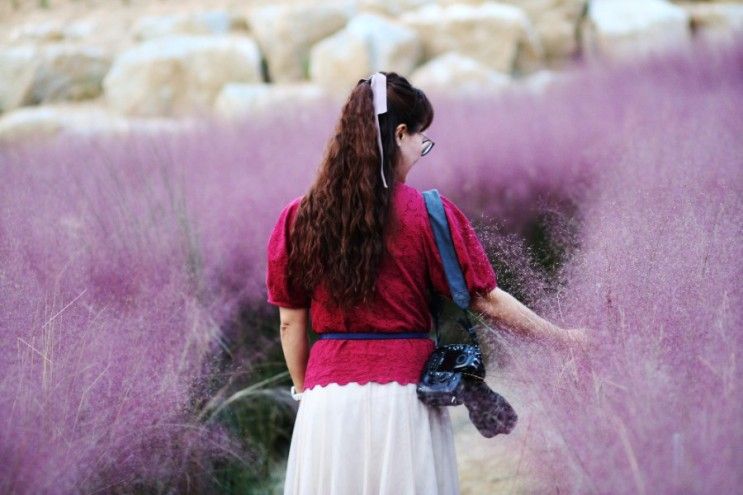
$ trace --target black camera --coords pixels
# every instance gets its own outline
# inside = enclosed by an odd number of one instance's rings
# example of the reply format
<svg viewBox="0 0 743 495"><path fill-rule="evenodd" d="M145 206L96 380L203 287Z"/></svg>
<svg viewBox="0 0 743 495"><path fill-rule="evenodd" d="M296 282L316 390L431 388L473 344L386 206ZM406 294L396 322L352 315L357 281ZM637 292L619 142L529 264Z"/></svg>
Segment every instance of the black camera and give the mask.
<svg viewBox="0 0 743 495"><path fill-rule="evenodd" d="M433 352L427 364L427 369L431 371L448 371L464 373L473 377L483 378L485 375L485 369L481 352L479 347L467 344L449 344L436 348Z"/></svg>
<svg viewBox="0 0 743 495"><path fill-rule="evenodd" d="M483 379L486 374L480 349L476 346L465 344L451 344L437 347L429 358L417 388L418 397L426 404L432 406L443 406L462 405L464 398L464 378Z"/></svg>

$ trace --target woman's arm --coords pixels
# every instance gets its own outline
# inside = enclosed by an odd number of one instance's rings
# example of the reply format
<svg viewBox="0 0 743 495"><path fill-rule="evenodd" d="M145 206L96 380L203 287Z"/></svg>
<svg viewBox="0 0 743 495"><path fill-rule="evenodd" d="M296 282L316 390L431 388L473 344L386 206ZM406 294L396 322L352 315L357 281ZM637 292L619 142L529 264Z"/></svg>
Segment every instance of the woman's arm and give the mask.
<svg viewBox="0 0 743 495"><path fill-rule="evenodd" d="M287 366L295 389L298 393L303 391L304 385L304 380L309 351L309 343L307 333L308 312L307 308L295 309L279 307L280 319L280 332L282 348Z"/></svg>
<svg viewBox="0 0 743 495"><path fill-rule="evenodd" d="M475 298L472 303L473 309L484 313L490 317L499 325L511 330L531 337L552 339L560 342L586 344L586 333L580 329L563 329L542 318L507 292L497 288L483 297Z"/></svg>

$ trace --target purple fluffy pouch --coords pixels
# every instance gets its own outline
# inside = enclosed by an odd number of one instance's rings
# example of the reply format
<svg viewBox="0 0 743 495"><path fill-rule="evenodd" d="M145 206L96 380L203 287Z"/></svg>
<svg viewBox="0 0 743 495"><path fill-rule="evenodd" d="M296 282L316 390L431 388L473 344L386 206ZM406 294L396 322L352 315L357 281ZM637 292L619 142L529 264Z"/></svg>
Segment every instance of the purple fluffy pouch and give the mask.
<svg viewBox="0 0 743 495"><path fill-rule="evenodd" d="M466 377L463 384L462 398L469 414L470 419L481 434L488 439L498 434L508 434L513 430L517 422L518 417L514 409L504 397L491 389L484 380Z"/></svg>

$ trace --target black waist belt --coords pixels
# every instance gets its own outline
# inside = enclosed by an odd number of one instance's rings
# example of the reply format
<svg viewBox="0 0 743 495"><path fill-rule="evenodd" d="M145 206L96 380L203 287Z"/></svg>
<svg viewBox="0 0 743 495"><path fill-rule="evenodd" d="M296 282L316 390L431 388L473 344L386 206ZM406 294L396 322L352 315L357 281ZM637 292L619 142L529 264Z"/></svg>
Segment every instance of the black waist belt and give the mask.
<svg viewBox="0 0 743 495"><path fill-rule="evenodd" d="M428 332L325 332L316 334L319 340L330 339L368 340L387 339L410 339L408 338L419 339L428 338Z"/></svg>

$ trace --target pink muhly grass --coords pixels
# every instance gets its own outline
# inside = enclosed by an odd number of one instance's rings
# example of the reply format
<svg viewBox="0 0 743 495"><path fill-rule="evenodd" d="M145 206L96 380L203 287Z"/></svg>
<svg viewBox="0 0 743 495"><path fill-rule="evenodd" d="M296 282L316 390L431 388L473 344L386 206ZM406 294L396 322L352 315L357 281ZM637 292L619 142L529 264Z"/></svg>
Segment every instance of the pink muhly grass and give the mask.
<svg viewBox="0 0 743 495"><path fill-rule="evenodd" d="M252 373L252 361L261 357L279 338L267 339L241 320L246 309L257 317L266 312L264 280L265 243L282 204L293 197L297 185L310 179L310 167L294 184L275 175L298 172L307 150L322 151L318 133L277 133L277 124L270 122L227 127L209 122L186 134L133 135L126 138L63 136L45 145L9 147L0 151L0 332L3 344L0 350L0 454L5 461L0 469L0 491L20 493L125 492L136 488L160 491L202 492L214 482L212 462L226 459L249 470L254 453L244 451L242 439L229 439L213 419L216 410ZM232 369L218 370L218 353L227 351L233 362ZM203 395L214 386L220 388L216 396ZM296 120L294 125L307 127L306 121Z"/></svg>
<svg viewBox="0 0 743 495"><path fill-rule="evenodd" d="M446 164L438 168L420 167L425 182L445 168L442 185L466 211L483 214L481 235L492 254L514 260L518 292L541 314L565 327L588 327L595 346L587 353L541 346L498 332L488 336L497 350L494 360L502 366L493 376L521 414L520 425L508 438L497 438L521 457L520 476L537 477L545 493L733 493L742 482L739 451L743 445L741 370L735 359L741 350L741 234L743 150L743 41L727 46L704 45L637 63L587 69L539 97L486 102L468 107L446 107L469 133L446 133ZM535 215L555 208L564 210L549 234L568 250L557 280L548 283L532 263L519 260L529 252L503 237L504 226L524 229ZM524 207L514 213L503 201Z"/></svg>
<svg viewBox="0 0 743 495"><path fill-rule="evenodd" d="M740 347L740 251L741 127L742 43L723 50L710 49L633 65L584 70L540 95L510 93L504 97L454 101L433 95L436 117L429 135L438 143L435 151L417 164L407 182L421 189L436 187L462 207L478 226L504 281L536 310L563 326L588 326L597 344L589 355L577 356L499 333L489 334L503 368L490 375L508 387L506 395L521 414L521 423L509 437L496 437L524 455L521 471L541 478L548 492L603 493L723 492L741 482L733 452L741 447L740 372L734 358ZM228 126L210 122L187 134L85 139L64 137L44 147L0 149L0 373L0 481L0 489L22 493L128 490L144 486L156 491L196 491L207 483L214 458L251 459L217 429L198 420L200 405L212 401L203 384L214 377L215 350L244 343L233 358L249 376L251 363L278 343L252 329L240 330L241 312L265 313L265 250L268 234L285 202L307 191L337 117L338 107L328 104L303 113ZM523 240L538 217L555 223L548 236L564 252L554 281L534 265ZM229 386L235 375L217 378Z"/></svg>
<svg viewBox="0 0 743 495"><path fill-rule="evenodd" d="M2 491L21 493L68 493L76 491L107 491L144 484L178 485L178 476L192 466L189 450L229 452L229 447L196 424L188 421L189 387L197 384L210 363L204 361L218 336L218 326L199 298L199 248L190 237L187 213L180 186L166 163L149 162L136 152L136 143L106 143L106 149L62 144L33 152L21 150L3 163L1 243L2 274L0 380L2 475Z"/></svg>
<svg viewBox="0 0 743 495"><path fill-rule="evenodd" d="M139 202L120 184L105 175L119 173L88 161L75 150L62 150L25 156L3 164L2 219L2 291L0 317L3 341L0 357L3 425L0 429L3 492L22 493L66 493L116 487L133 479L161 478L161 471L187 460L188 439L193 432L177 424L188 404L187 383L200 372L201 360L214 328L206 313L184 289L190 287L184 270L177 263L178 239L157 219L140 216L151 196L140 195ZM153 445L159 445L159 453L150 454ZM183 460L173 454L183 449Z"/></svg>

